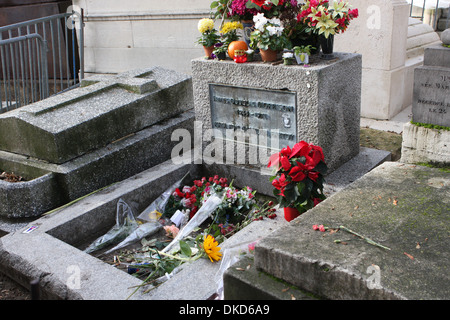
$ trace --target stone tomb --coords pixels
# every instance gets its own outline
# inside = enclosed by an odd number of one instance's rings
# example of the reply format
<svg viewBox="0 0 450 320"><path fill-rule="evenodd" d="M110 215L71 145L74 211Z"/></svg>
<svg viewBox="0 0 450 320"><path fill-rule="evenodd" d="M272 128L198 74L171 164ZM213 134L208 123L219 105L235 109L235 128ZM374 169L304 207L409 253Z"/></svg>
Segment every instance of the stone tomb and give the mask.
<svg viewBox="0 0 450 320"><path fill-rule="evenodd" d="M192 61L194 99L196 121L200 121L205 132L211 128L215 140L233 141L233 134L248 133L246 144L247 148L257 145L259 160L247 163L263 167L267 165L267 155L277 151L288 145L292 147L297 142L302 140L322 146L330 172L357 155L359 151L360 114L361 94L361 56L357 54L343 53L336 53L336 59L329 61L312 58L310 67L275 65L259 62L239 64L232 61L214 61L201 58ZM248 160L254 160L255 152L248 151ZM230 155L226 154L227 164L235 163L230 161Z"/></svg>
<svg viewBox="0 0 450 320"><path fill-rule="evenodd" d="M110 184L127 178L170 158L172 149L175 144L171 140L172 131L179 127L192 132L194 119L191 78L180 73L157 67L111 76L98 76L85 80L82 87L0 115L0 169L23 176L29 181L17 183L0 182L0 217L16 218L21 217L35 217L64 203L71 201Z"/></svg>
<svg viewBox="0 0 450 320"><path fill-rule="evenodd" d="M430 124L442 126L450 126L450 48L443 47L442 44L439 44L425 49L424 60L424 65L415 69L414 78L414 89L412 110L413 114L412 118L413 122Z"/></svg>
<svg viewBox="0 0 450 320"><path fill-rule="evenodd" d="M413 163L430 162L445 163L449 163L450 155L450 132L448 129L450 126L450 49L439 44L425 49L424 62L424 66L415 69L414 78L414 89L412 111L412 121L420 125L409 123L405 124L403 130L402 153L402 162Z"/></svg>

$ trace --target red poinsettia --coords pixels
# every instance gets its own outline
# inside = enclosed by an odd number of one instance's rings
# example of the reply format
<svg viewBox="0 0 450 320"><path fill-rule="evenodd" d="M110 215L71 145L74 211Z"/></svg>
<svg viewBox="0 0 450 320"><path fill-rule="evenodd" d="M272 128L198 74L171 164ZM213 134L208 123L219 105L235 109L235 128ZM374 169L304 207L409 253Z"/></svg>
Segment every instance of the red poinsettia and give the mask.
<svg viewBox="0 0 450 320"><path fill-rule="evenodd" d="M301 141L294 145L292 149L288 146L270 157L268 167L273 167L276 175L272 177L272 184L275 189L274 194L277 198L281 207L295 207L302 212L317 204L325 198L322 191L323 187L324 175L327 169L322 148L304 141Z"/></svg>

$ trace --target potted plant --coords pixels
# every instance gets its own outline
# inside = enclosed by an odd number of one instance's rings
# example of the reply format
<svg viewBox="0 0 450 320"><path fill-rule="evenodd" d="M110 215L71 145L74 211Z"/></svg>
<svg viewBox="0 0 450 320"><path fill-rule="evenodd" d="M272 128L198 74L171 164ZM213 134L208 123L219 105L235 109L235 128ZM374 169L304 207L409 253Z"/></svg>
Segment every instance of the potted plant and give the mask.
<svg viewBox="0 0 450 320"><path fill-rule="evenodd" d="M254 57L254 50L250 48L249 49L245 51L245 52L247 56L247 61L249 62L253 61Z"/></svg>
<svg viewBox="0 0 450 320"><path fill-rule="evenodd" d="M255 23L255 30L251 34L251 47L254 48L258 47L261 51L261 59L266 62L275 61L277 57L277 53L285 48L291 49L291 44L281 25L281 21L277 18L268 19L262 13L256 14L253 19Z"/></svg>
<svg viewBox="0 0 450 320"><path fill-rule="evenodd" d="M311 31L318 35L322 50L322 59L330 59L334 58L333 52L334 36L336 34L345 32L351 20L358 17L358 9L352 9L348 2L344 1L345 0L334 1L333 6L331 8L328 0L309 0L301 7L301 11L297 17L298 21L308 25L307 31Z"/></svg>
<svg viewBox="0 0 450 320"><path fill-rule="evenodd" d="M225 60L226 58L226 54L228 49L226 45L224 43L220 42L219 42L214 45L213 56L219 60Z"/></svg>
<svg viewBox="0 0 450 320"><path fill-rule="evenodd" d="M229 21L231 22L226 22L222 27L220 31L223 42L228 46L231 42L239 40L239 35L237 34L237 30L242 29L243 29L243 24L238 21Z"/></svg>
<svg viewBox="0 0 450 320"><path fill-rule="evenodd" d="M284 52L282 56L284 65L292 65L293 63L294 58L294 54L292 52L286 51L288 52Z"/></svg>
<svg viewBox="0 0 450 320"><path fill-rule="evenodd" d="M326 198L323 192L323 188L324 176L327 170L327 166L324 160L323 152L321 147L310 144L304 141L299 141L292 149L288 146L277 153L273 154L270 158L268 167L274 167L275 173L270 179L274 188L274 194L280 206L284 208L285 217L288 222L310 209Z"/></svg>
<svg viewBox="0 0 450 320"><path fill-rule="evenodd" d="M293 48L295 55L296 60L298 64L308 64L309 62L309 56L311 55L311 51L315 48L310 45L306 45L304 46L296 46Z"/></svg>
<svg viewBox="0 0 450 320"><path fill-rule="evenodd" d="M215 28L213 19L205 18L198 21L198 29L201 34L196 43L203 45L205 51L205 55L209 58L211 58L214 49L214 45L221 39Z"/></svg>

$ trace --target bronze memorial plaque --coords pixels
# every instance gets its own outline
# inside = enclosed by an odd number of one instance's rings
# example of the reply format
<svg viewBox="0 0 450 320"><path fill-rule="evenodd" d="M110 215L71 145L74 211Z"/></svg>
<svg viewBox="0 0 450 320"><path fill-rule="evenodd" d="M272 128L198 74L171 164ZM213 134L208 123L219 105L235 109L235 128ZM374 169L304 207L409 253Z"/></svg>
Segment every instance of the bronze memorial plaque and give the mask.
<svg viewBox="0 0 450 320"><path fill-rule="evenodd" d="M280 149L286 147L287 145L292 146L296 143L297 138L296 107L296 93L282 90L269 90L213 84L209 84L212 127L214 131L218 130L224 138L227 133L240 131L258 136L258 145Z"/></svg>

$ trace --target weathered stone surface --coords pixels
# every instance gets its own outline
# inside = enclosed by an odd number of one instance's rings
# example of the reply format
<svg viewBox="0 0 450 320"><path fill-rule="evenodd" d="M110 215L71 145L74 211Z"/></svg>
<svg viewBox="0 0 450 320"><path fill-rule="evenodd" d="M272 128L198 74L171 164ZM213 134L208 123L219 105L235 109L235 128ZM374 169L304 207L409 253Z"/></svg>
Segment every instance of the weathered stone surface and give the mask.
<svg viewBox="0 0 450 320"><path fill-rule="evenodd" d="M237 64L232 61L210 61L203 59L192 60L194 99L196 120L202 121L204 129L212 128L210 100L210 84L214 84L265 90L276 90L283 92L296 93L296 119L292 123L296 128L297 133L296 140L304 140L319 145L323 148L327 163L331 171L335 169L359 153L359 143L361 91L361 56L357 54L341 53L336 53L337 60L327 61L321 60L311 61L311 67L274 65L257 62L241 64ZM270 130L283 128L264 128Z"/></svg>
<svg viewBox="0 0 450 320"><path fill-rule="evenodd" d="M450 28L449 28L445 30L444 30L441 35L441 41L444 43L442 44L450 45Z"/></svg>
<svg viewBox="0 0 450 320"><path fill-rule="evenodd" d="M450 68L450 48L445 47L441 44L437 44L437 45L430 46L424 49L424 66L434 66L446 68Z"/></svg>
<svg viewBox="0 0 450 320"><path fill-rule="evenodd" d="M450 126L450 68L446 68L429 66L424 66L415 69L414 76L414 89L412 109L412 119L414 122L438 125L443 126ZM448 54L450 55L450 48Z"/></svg>
<svg viewBox="0 0 450 320"><path fill-rule="evenodd" d="M288 226L280 228L257 244L255 254L255 264L257 268L321 297L331 299L447 299L450 294L449 260L448 249L450 245L449 233L450 173L435 169L392 162L386 162L349 186L291 222ZM322 224L327 227L338 227L342 225L389 248L388 250L373 245L342 230L334 233L314 231L312 226ZM334 240L342 240L339 245Z"/></svg>
<svg viewBox="0 0 450 320"><path fill-rule="evenodd" d="M192 111L188 111L177 116L132 134L125 138L83 155L63 164L55 164L8 152L0 151L0 162L2 169L19 172L29 172L33 174L28 182L10 183L0 181L0 216L7 217L35 217L66 202L74 200L88 193L122 180L154 166L170 158L172 149L177 142L170 141L174 129L183 129L193 134L194 115Z"/></svg>
<svg viewBox="0 0 450 320"><path fill-rule="evenodd" d="M426 163L430 162L443 163L450 163L450 131L441 129L426 128L409 123L406 123L403 128L403 135L401 155L401 162L410 163Z"/></svg>
<svg viewBox="0 0 450 320"><path fill-rule="evenodd" d="M60 164L75 158L90 151L103 147L107 144L192 108L192 90L190 77L176 72L158 67L130 72L110 77L98 77L87 81L88 85L0 115L0 149Z"/></svg>

